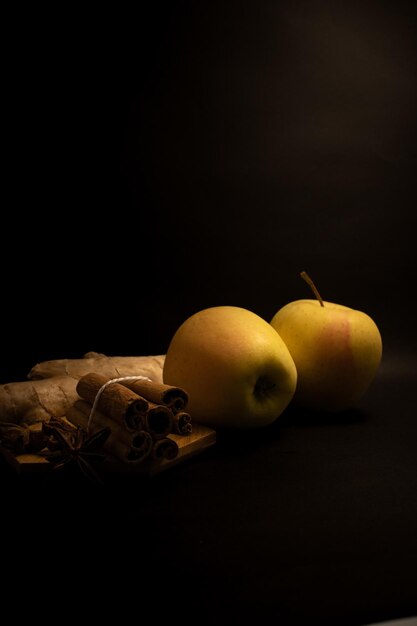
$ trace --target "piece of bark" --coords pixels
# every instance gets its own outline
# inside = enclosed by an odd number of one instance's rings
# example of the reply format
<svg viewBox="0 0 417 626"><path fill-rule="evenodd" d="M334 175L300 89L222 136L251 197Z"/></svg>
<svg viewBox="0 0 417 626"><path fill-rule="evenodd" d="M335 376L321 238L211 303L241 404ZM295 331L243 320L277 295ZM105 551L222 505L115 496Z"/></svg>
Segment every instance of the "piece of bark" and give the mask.
<svg viewBox="0 0 417 626"><path fill-rule="evenodd" d="M76 359L62 359L46 361L36 364L30 371L28 375L28 380L34 380L54 377L55 376L69 376L73 378L78 379L87 374L93 372L100 374L109 378L115 378L134 375L141 375L149 377L152 381L162 383L162 373L165 357L165 355L145 356L120 356L108 357L100 354L88 352L84 358Z"/></svg>
<svg viewBox="0 0 417 626"><path fill-rule="evenodd" d="M5 447L11 450L16 454L30 453L34 453L38 452L46 446L49 437L40 430L34 430L27 426L23 426L11 423L2 422L4 423L0 423L0 443Z"/></svg>

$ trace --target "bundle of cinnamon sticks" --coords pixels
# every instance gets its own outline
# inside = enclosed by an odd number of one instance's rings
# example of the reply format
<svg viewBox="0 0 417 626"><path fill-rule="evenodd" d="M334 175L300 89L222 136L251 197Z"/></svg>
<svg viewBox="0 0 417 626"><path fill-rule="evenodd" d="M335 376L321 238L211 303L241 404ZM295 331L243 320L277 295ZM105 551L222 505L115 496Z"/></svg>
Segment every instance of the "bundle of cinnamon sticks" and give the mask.
<svg viewBox="0 0 417 626"><path fill-rule="evenodd" d="M172 460L177 457L179 450L177 442L170 435L189 435L192 431L192 416L187 412L188 394L184 389L142 379L113 382L109 378L97 373L90 373L80 377L76 388L80 399L75 402L67 412L66 418L75 425L86 429L92 434L109 426L111 433L106 442L105 447L110 454L123 462L137 464L148 458L158 461L165 459Z"/></svg>

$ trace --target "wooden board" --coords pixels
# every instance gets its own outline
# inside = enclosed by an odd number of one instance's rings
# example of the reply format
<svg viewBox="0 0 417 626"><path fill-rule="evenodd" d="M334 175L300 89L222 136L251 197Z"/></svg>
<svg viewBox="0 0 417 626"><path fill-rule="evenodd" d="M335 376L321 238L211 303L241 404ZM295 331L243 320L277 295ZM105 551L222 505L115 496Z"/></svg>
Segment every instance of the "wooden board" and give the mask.
<svg viewBox="0 0 417 626"><path fill-rule="evenodd" d="M179 448L179 452L176 458L172 460L166 460L156 461L147 459L141 463L134 465L123 463L109 456L105 462L105 471L122 473L123 472L130 473L136 472L141 474L154 475L159 473L205 450L216 442L216 432L212 429L202 425L193 423L193 432L185 436L170 434L169 437L175 440ZM51 471L53 467L43 456L36 454L25 454L15 455L9 450L0 445L0 452L13 469L20 474L28 474Z"/></svg>

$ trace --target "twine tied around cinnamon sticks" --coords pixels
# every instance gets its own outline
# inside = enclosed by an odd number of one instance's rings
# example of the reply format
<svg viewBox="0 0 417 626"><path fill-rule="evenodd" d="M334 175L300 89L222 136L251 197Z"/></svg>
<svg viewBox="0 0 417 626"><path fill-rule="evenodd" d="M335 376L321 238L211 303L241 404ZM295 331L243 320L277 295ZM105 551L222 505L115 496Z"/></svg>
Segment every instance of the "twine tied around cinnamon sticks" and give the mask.
<svg viewBox="0 0 417 626"><path fill-rule="evenodd" d="M88 418L86 430L89 434L92 419L95 412L102 393L110 384L125 382L135 380L144 380L151 381L151 379L147 377L143 376L127 376L125 377L114 378L105 382L99 389L96 395Z"/></svg>
<svg viewBox="0 0 417 626"><path fill-rule="evenodd" d="M68 411L67 418L74 424L94 433L108 426L112 432L105 445L112 455L120 460L130 463L138 463L149 457L157 461L165 459L172 460L178 455L179 449L177 442L170 435L186 435L192 433L192 422L190 414L186 410L189 396L184 389L154 382L146 376L129 376L111 379L95 373L91 373L81 377L77 384L77 391L80 397Z"/></svg>

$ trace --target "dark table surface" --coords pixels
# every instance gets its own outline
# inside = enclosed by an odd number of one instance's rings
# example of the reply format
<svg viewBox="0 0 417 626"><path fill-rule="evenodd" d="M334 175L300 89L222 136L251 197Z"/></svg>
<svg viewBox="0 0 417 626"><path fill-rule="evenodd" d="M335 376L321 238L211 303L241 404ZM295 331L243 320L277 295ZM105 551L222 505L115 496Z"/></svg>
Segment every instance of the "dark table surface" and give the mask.
<svg viewBox="0 0 417 626"><path fill-rule="evenodd" d="M316 623L352 626L417 614L416 571L417 549L417 360L410 355L386 357L371 388L356 409L339 415L309 414L294 409L286 411L274 425L260 431L229 433L219 431L216 446L151 479L107 478L104 487L92 486L76 475L17 477L5 463L1 462L3 566L29 595L19 610L33 614L35 603L53 593L65 603L65 614L79 616L81 599L97 618L116 610L121 620L127 610L142 620L150 608L157 620L178 614L184 623L239 624L243 622L287 624Z"/></svg>

